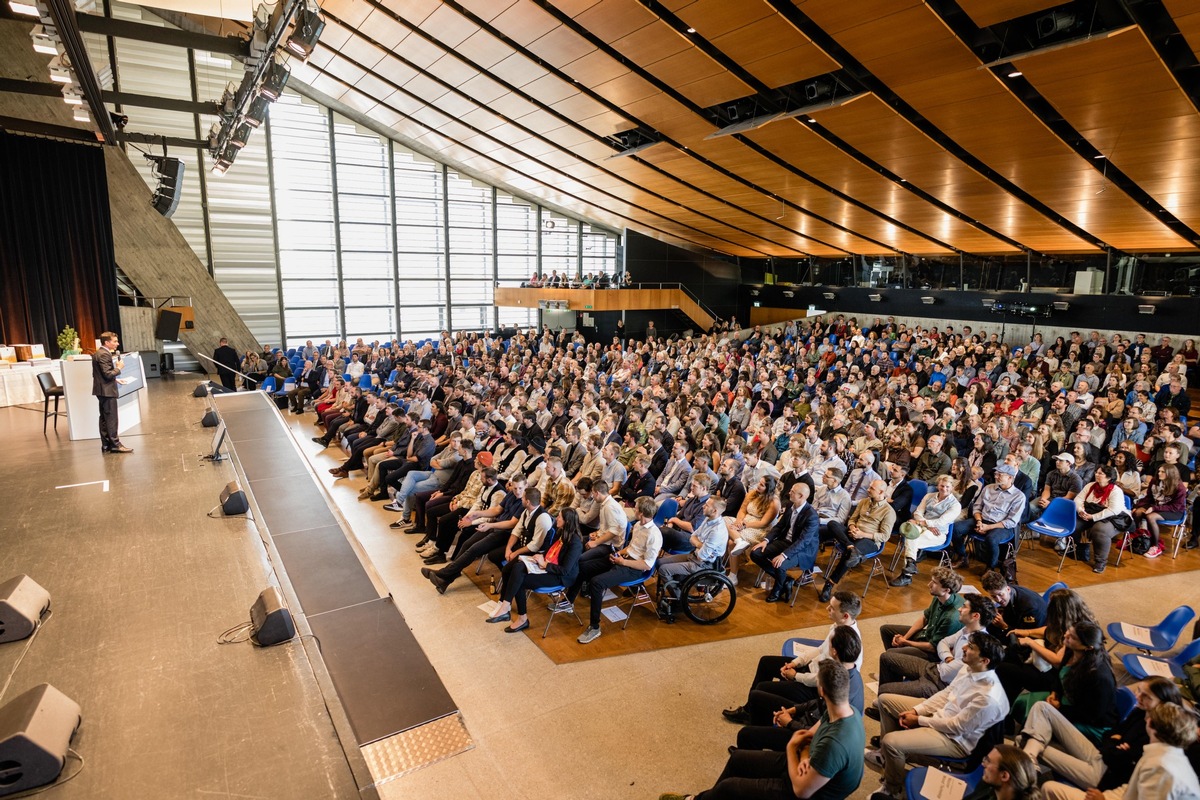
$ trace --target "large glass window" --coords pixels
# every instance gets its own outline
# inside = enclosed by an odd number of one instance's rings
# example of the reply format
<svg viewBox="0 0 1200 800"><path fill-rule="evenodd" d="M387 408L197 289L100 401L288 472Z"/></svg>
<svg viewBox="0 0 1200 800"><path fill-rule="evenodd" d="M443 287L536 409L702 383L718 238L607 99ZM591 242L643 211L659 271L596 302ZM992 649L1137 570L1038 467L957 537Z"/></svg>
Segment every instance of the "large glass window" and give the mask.
<svg viewBox="0 0 1200 800"><path fill-rule="evenodd" d="M421 339L443 331L537 325L537 309L494 307L495 286L518 286L536 272L575 276L615 269L617 235L542 208L449 169L288 90L271 106L268 122L254 133L226 175L214 175L206 150L171 147L167 153L187 163L181 202L172 219L262 344L294 346L308 339ZM121 91L186 100L215 101L229 82L240 82L243 64L222 54L117 38L114 42ZM216 115L129 108L129 130L191 140L206 137ZM110 4L115 18L171 27L150 11L116 0ZM107 41L102 35L86 34L93 65L102 72L107 65ZM149 186L157 185L148 161L129 153ZM162 146L137 145L157 154Z"/></svg>

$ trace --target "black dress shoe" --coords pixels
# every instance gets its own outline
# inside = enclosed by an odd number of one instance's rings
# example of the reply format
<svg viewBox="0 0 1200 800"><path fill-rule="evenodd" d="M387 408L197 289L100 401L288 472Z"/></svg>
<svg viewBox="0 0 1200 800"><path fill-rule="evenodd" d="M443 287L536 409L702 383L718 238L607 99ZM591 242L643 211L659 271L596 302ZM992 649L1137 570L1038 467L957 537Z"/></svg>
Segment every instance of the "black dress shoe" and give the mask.
<svg viewBox="0 0 1200 800"><path fill-rule="evenodd" d="M862 561L862 556L857 549L851 549L847 558L846 569L853 569L859 565Z"/></svg>
<svg viewBox="0 0 1200 800"><path fill-rule="evenodd" d="M773 589L767 596L765 602L770 603L780 602L783 598L782 594L776 590Z"/></svg>
<svg viewBox="0 0 1200 800"><path fill-rule="evenodd" d="M833 590L833 584L827 581L824 585L818 597L819 601L823 603L829 602L832 596Z"/></svg>
<svg viewBox="0 0 1200 800"><path fill-rule="evenodd" d="M912 576L909 574L903 573L891 581L889 585L893 587L900 587L912 585Z"/></svg>
<svg viewBox="0 0 1200 800"><path fill-rule="evenodd" d="M864 710L864 715L876 721L880 721L880 713L877 707L873 705L868 705Z"/></svg>
<svg viewBox="0 0 1200 800"><path fill-rule="evenodd" d="M428 565L445 564L447 560L445 553L438 551L436 553L424 559L424 563Z"/></svg>
<svg viewBox="0 0 1200 800"><path fill-rule="evenodd" d="M742 725L749 725L751 722L751 716L744 706L739 706L734 708L721 710L723 715L729 721Z"/></svg>
<svg viewBox="0 0 1200 800"><path fill-rule="evenodd" d="M119 444L111 448L111 452L118 453L130 453L134 452L133 449L123 445L124 444Z"/></svg>
<svg viewBox="0 0 1200 800"><path fill-rule="evenodd" d="M1200 546L1200 537L1194 536L1185 541L1182 547L1186 550L1193 550Z"/></svg>
<svg viewBox="0 0 1200 800"><path fill-rule="evenodd" d="M323 438L319 437L312 437L312 441L326 447L329 445Z"/></svg>

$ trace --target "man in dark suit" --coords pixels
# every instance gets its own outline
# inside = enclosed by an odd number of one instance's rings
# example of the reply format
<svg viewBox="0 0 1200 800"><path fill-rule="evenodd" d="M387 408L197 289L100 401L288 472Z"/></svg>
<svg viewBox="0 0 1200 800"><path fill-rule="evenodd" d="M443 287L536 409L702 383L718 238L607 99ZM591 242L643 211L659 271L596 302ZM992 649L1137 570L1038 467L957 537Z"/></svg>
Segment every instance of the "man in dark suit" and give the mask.
<svg viewBox="0 0 1200 800"><path fill-rule="evenodd" d="M797 481L789 492L791 506L780 518L764 540L751 548L750 559L774 578L774 586L766 598L767 602L777 602L788 598L793 581L787 574L788 569L799 566L806 572L810 572L814 564L819 541L819 518L816 509L808 502L809 492L807 484Z"/></svg>
<svg viewBox="0 0 1200 800"><path fill-rule="evenodd" d="M118 412L117 406L118 396L117 378L124 366L123 360L113 357L119 346L118 335L107 331L100 334L101 347L93 356L93 393L99 400L99 430L103 452L131 453L132 449L125 446L119 441Z"/></svg>
<svg viewBox="0 0 1200 800"><path fill-rule="evenodd" d="M236 391L236 372L240 367L237 351L229 345L227 339L223 337L219 340L219 346L214 350L213 359L218 365L218 374L223 386L230 391Z"/></svg>
<svg viewBox="0 0 1200 800"><path fill-rule="evenodd" d="M891 462L889 468L889 482L890 496L888 500L896 515L893 532L897 532L901 524L911 519L912 513L911 507L914 496L907 465Z"/></svg>

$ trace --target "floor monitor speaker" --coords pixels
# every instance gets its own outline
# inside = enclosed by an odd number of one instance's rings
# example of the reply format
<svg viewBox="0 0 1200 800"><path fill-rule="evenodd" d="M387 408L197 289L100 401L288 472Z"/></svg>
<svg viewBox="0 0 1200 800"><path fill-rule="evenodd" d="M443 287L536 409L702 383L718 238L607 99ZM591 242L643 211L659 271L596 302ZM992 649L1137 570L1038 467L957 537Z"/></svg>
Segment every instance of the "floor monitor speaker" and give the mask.
<svg viewBox="0 0 1200 800"><path fill-rule="evenodd" d="M49 684L40 684L0 707L0 797L51 783L60 775L65 764L71 739L81 721L81 709L76 703Z"/></svg>
<svg viewBox="0 0 1200 800"><path fill-rule="evenodd" d="M237 481L231 481L227 485L221 492L220 499L222 510L225 515L237 515L246 513L249 509L248 502L245 492L241 490Z"/></svg>
<svg viewBox="0 0 1200 800"><path fill-rule="evenodd" d="M201 421L202 426L206 428L216 427L219 423L219 416L215 410L208 410L205 414Z"/></svg>
<svg viewBox="0 0 1200 800"><path fill-rule="evenodd" d="M262 647L271 646L291 639L297 634L289 611L283 604L278 590L272 586L261 593L251 609L251 640L254 644Z"/></svg>
<svg viewBox="0 0 1200 800"><path fill-rule="evenodd" d="M26 575L19 575L0 584L0 643L23 639L31 635L36 629L43 615L49 610L51 600L48 592ZM0 776L0 787L4 779Z"/></svg>

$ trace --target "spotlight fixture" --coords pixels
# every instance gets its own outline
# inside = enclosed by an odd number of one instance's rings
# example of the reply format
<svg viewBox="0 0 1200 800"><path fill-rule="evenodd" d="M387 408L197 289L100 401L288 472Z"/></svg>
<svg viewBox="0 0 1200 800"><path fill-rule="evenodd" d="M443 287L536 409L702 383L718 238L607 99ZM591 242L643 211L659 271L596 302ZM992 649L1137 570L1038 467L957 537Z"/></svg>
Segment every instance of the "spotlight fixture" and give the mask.
<svg viewBox="0 0 1200 800"><path fill-rule="evenodd" d="M1145 305L1137 305L1138 313L1142 315L1154 315L1156 312L1156 306L1147 304Z"/></svg>
<svg viewBox="0 0 1200 800"><path fill-rule="evenodd" d="M877 293L873 293L868 296L870 301L875 302L879 302L883 299L881 294Z"/></svg>
<svg viewBox="0 0 1200 800"><path fill-rule="evenodd" d="M235 148L240 149L245 146L254 128L247 122L239 126L234 132L230 138L229 142L229 146Z"/></svg>
<svg viewBox="0 0 1200 800"><path fill-rule="evenodd" d="M1068 30L1076 25L1077 18L1074 13L1062 11L1054 11L1037 19L1036 23L1038 37L1046 38Z"/></svg>
<svg viewBox="0 0 1200 800"><path fill-rule="evenodd" d="M83 104L83 97L81 91L73 85L64 85L62 89L63 97L64 102L68 105L79 106Z"/></svg>
<svg viewBox="0 0 1200 800"><path fill-rule="evenodd" d="M936 297L932 296L923 296L919 299L921 299L922 304L932 305L936 303Z"/></svg>
<svg viewBox="0 0 1200 800"><path fill-rule="evenodd" d="M91 118L87 109L81 105L73 107L73 117L74 121L84 123L91 123Z"/></svg>
<svg viewBox="0 0 1200 800"><path fill-rule="evenodd" d="M9 0L9 7L12 12L16 14L35 17L41 17L41 13L38 7L34 4L20 1L21 0Z"/></svg>
<svg viewBox="0 0 1200 800"><path fill-rule="evenodd" d="M1017 78L1023 76L1022 72L1015 69L1006 74L1008 78Z"/></svg>
<svg viewBox="0 0 1200 800"><path fill-rule="evenodd" d="M832 292L823 292L823 299L831 301L836 300L836 294Z"/></svg>
<svg viewBox="0 0 1200 800"><path fill-rule="evenodd" d="M236 149L227 150L220 156L216 158L212 170L216 174L221 175L225 174L234 161L238 151Z"/></svg>
<svg viewBox="0 0 1200 800"><path fill-rule="evenodd" d="M260 96L253 101L245 115L243 122L249 125L253 128L259 128L267 116L270 102L271 100L265 96Z"/></svg>
<svg viewBox="0 0 1200 800"><path fill-rule="evenodd" d="M261 97L265 97L272 101L277 100L281 95L290 73L289 69L281 63L275 62L268 70L259 91Z"/></svg>
<svg viewBox="0 0 1200 800"><path fill-rule="evenodd" d="M60 41L53 27L47 27L39 24L34 26L30 33L33 50L38 53L56 56L61 55L62 51Z"/></svg>
<svg viewBox="0 0 1200 800"><path fill-rule="evenodd" d="M60 55L52 58L49 64L50 79L54 82L64 84L69 84L73 83L73 77L69 63Z"/></svg>
<svg viewBox="0 0 1200 800"><path fill-rule="evenodd" d="M297 14L295 26L285 46L288 51L303 60L307 60L313 52L326 23L320 13L320 8L313 3L308 3Z"/></svg>
<svg viewBox="0 0 1200 800"><path fill-rule="evenodd" d="M1070 303L1067 301L1056 301L1052 303L1054 310L1061 311L1067 311L1070 307Z"/></svg>

